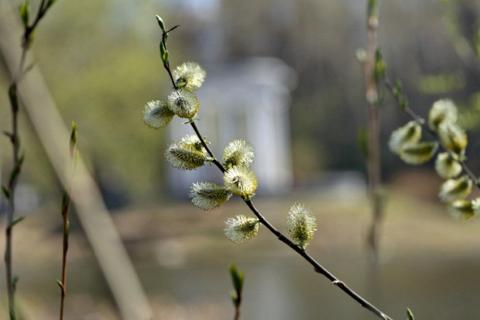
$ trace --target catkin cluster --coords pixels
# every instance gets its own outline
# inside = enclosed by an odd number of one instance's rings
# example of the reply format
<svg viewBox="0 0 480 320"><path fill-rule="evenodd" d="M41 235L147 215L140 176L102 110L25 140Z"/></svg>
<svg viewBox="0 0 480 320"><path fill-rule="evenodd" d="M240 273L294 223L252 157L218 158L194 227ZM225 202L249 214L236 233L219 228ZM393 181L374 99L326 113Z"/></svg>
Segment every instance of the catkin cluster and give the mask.
<svg viewBox="0 0 480 320"><path fill-rule="evenodd" d="M451 100L440 100L435 102L430 110L428 117L427 130L439 141L422 141L423 125L422 120L411 121L392 132L389 143L390 149L408 164L417 165L425 163L435 158L435 169L438 175L446 181L440 186L439 196L440 200L448 204L453 215L469 218L480 212L480 199L469 199L474 182L463 170L462 164L465 159L465 153L468 142L467 134L457 123L458 113L457 108Z"/></svg>
<svg viewBox="0 0 480 320"><path fill-rule="evenodd" d="M245 140L234 140L225 147L221 160L221 165L224 170L223 175L223 185L210 182L197 182L192 185L190 191L190 197L193 204L204 210L210 210L218 207L226 202L234 195L239 196L245 200L250 200L255 194L258 185L256 176L250 167L254 159L254 150ZM193 122L200 109L200 103L195 93L202 85L206 77L206 72L197 63L187 62L174 69L172 73L174 88L165 100L152 100L144 105L144 123L150 127L157 129L168 125L175 115ZM173 167L185 170L193 170L215 161L198 135L189 135L170 145L165 152L165 157ZM288 230L293 242L302 248L306 247L316 230L316 224L315 219L305 207L296 203L290 210L287 219ZM236 243L241 243L254 237L258 234L261 221L256 217L238 215L226 220L224 232L227 238Z"/></svg>

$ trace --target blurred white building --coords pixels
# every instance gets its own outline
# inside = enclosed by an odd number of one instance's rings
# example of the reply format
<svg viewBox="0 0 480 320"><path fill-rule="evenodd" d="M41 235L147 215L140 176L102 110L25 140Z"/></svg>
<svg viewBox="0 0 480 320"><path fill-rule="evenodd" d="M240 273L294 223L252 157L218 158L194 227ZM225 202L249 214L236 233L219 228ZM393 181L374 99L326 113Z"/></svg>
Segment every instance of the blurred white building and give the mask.
<svg viewBox="0 0 480 320"><path fill-rule="evenodd" d="M292 183L292 176L290 146L289 113L290 93L296 84L296 77L295 72L280 60L273 58L254 58L242 63L225 66L217 70L209 71L206 81L198 93L201 104L201 109L197 123L204 136L212 143L212 147L218 158L220 158L224 147L231 141L235 139L244 139L254 147L256 156L253 166L259 181L258 194L278 194L289 190ZM174 195L185 195L191 184L197 181L221 181L221 176L216 168L210 167L204 167L196 170L187 172L171 168L169 172L170 185ZM177 140L193 131L189 125L183 125L181 119L176 119L177 123L169 126L172 140Z"/></svg>

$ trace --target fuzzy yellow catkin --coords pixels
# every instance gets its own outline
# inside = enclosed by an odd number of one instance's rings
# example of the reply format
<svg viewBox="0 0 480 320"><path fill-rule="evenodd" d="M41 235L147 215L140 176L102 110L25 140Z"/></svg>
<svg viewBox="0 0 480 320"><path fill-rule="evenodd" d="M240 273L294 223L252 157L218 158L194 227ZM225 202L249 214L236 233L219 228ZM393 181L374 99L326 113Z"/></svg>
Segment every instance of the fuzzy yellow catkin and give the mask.
<svg viewBox="0 0 480 320"><path fill-rule="evenodd" d="M425 163L431 160L436 152L438 148L438 143L434 142L419 142L419 143L404 145L401 149L399 155L402 160L408 164L417 165Z"/></svg>
<svg viewBox="0 0 480 320"><path fill-rule="evenodd" d="M443 178L446 179L454 178L461 174L462 168L461 164L450 156L448 152L444 152L438 154L436 158L435 165L435 169L438 175Z"/></svg>
<svg viewBox="0 0 480 320"><path fill-rule="evenodd" d="M197 182L192 185L190 195L192 203L196 206L200 208L205 210L209 210L217 207L229 200L232 194L223 186L218 185L213 183L205 182Z"/></svg>
<svg viewBox="0 0 480 320"><path fill-rule="evenodd" d="M191 92L198 90L202 85L206 77L206 73L200 65L194 62L186 62L177 67L173 71L173 75L175 83L178 88L184 88Z"/></svg>
<svg viewBox="0 0 480 320"><path fill-rule="evenodd" d="M411 121L403 126L393 131L390 137L389 143L389 147L392 152L399 154L404 146L418 143L420 141L422 134L422 130L420 125L415 121Z"/></svg>
<svg viewBox="0 0 480 320"><path fill-rule="evenodd" d="M233 242L238 243L242 243L253 238L258 234L259 228L259 220L255 218L242 215L237 216L232 218L227 219L225 223L225 227L224 232L226 237Z"/></svg>
<svg viewBox="0 0 480 320"><path fill-rule="evenodd" d="M456 123L458 117L457 113L457 108L453 102L453 101L446 99L442 99L444 100L439 100L435 102L430 110L428 119L428 123L431 130L437 131L440 125L444 123Z"/></svg>
<svg viewBox="0 0 480 320"><path fill-rule="evenodd" d="M467 200L463 199L454 201L449 205L449 211L454 217L459 218L469 219L480 213L480 199L476 198L478 199L471 200Z"/></svg>
<svg viewBox="0 0 480 320"><path fill-rule="evenodd" d="M439 197L442 201L447 202L451 202L457 200L464 199L471 193L473 185L472 180L467 176L465 175L455 179L450 179L446 181L442 184L440 188Z"/></svg>
<svg viewBox="0 0 480 320"><path fill-rule="evenodd" d="M222 161L225 167L230 168L236 166L241 166L248 167L253 162L254 156L253 148L249 144L243 140L234 140L227 145L224 150L222 158Z"/></svg>
<svg viewBox="0 0 480 320"><path fill-rule="evenodd" d="M179 117L184 118L190 119L194 118L197 114L200 108L200 104L197 98L194 94L189 91L185 89L178 89L173 91L168 95L167 100L169 109L175 114Z"/></svg>
<svg viewBox="0 0 480 320"><path fill-rule="evenodd" d="M193 135L184 137L181 141L172 144L168 147L165 153L165 157L170 163L173 167L186 170L191 170L203 166L207 158L207 152L203 147L199 139Z"/></svg>
<svg viewBox="0 0 480 320"><path fill-rule="evenodd" d="M316 230L317 230L316 219L310 214L309 210L302 205L297 203L292 206L289 211L287 219L288 232L293 242L300 246L300 247L305 248L313 237Z"/></svg>
<svg viewBox="0 0 480 320"><path fill-rule="evenodd" d="M224 174L224 183L228 190L234 194L245 198L249 198L253 197L256 191L257 187L257 179L253 171L245 167L241 166L239 167L233 167L227 170Z"/></svg>
<svg viewBox="0 0 480 320"><path fill-rule="evenodd" d="M452 123L444 123L439 126L438 133L442 146L449 151L461 156L464 154L466 148L468 143L468 139L466 134L464 130L457 125Z"/></svg>
<svg viewBox="0 0 480 320"><path fill-rule="evenodd" d="M144 107L144 120L145 124L152 128L156 129L167 126L170 122L174 116L174 114L168 107L167 103L162 101L157 100L153 100L146 103Z"/></svg>

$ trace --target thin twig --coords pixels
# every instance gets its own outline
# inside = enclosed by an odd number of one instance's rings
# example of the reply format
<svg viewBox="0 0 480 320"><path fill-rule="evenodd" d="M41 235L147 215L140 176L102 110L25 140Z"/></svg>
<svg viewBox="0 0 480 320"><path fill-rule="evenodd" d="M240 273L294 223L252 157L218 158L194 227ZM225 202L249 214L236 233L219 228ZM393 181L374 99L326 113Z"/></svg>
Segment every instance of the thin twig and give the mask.
<svg viewBox="0 0 480 320"><path fill-rule="evenodd" d="M235 307L234 320L240 320L240 312L241 310L240 305L236 305Z"/></svg>
<svg viewBox="0 0 480 320"><path fill-rule="evenodd" d="M19 176L21 172L23 163L23 157L20 152L21 145L18 127L19 102L17 90L17 83L15 79L20 78L23 69L24 59L26 49L23 49L21 62L19 68L19 73L14 77L9 89L9 97L11 113L11 131L8 135L12 148L12 162L13 166L8 183L6 187L6 194L8 199L8 203L6 215L6 228L5 230L6 244L4 256L5 268L9 313L10 320L16 320L15 301L15 292L16 282L13 273L13 260L12 256L13 248L13 228L15 224L15 210L16 206L15 197L15 192Z"/></svg>
<svg viewBox="0 0 480 320"><path fill-rule="evenodd" d="M267 219L255 206L251 199L242 197L242 199L247 206L258 219L261 224L263 225L282 242L298 254L314 268L314 271L322 275L330 281L331 283L349 296L367 310L376 315L379 319L386 320L393 320L393 319L374 305L365 299L318 262L304 249L294 243L287 237L272 225ZM216 167L223 173L227 170L225 168L222 164L215 156L209 147L199 130L194 120L190 120L190 124L201 143L211 158ZM169 76L173 86L176 90L177 87L171 72L169 63L163 63L163 64ZM166 51L166 36L163 34L161 46L163 45Z"/></svg>
<svg viewBox="0 0 480 320"><path fill-rule="evenodd" d="M23 39L23 45L26 50L30 47L32 36L38 25L47 12L49 8L53 5L54 1L46 0L42 0L37 10L34 21L30 24L26 25L25 28Z"/></svg>
<svg viewBox="0 0 480 320"><path fill-rule="evenodd" d="M63 196L62 203L62 208L63 232L62 260L61 280L57 282L60 288L61 297L60 302L60 308L59 319L63 320L64 316L64 306L67 289L67 256L69 245L69 218L70 198L66 191Z"/></svg>
<svg viewBox="0 0 480 320"><path fill-rule="evenodd" d="M22 38L22 46L21 57L17 73L13 75L8 91L11 114L11 131L5 134L9 139L12 146L12 166L13 166L7 186L3 186L4 193L8 200L6 215L6 226L5 231L6 243L4 255L5 269L9 314L10 320L16 320L15 300L16 280L13 274L13 260L12 256L13 248L13 227L24 218L19 218L15 219L15 210L16 206L15 199L15 191L18 183L18 179L22 169L24 156L21 152L21 145L19 131L18 117L20 109L20 103L17 91L18 83L28 71L25 67L26 57L32 41L32 35L39 23L53 3L51 0L42 0L32 25L24 21L24 32Z"/></svg>
<svg viewBox="0 0 480 320"><path fill-rule="evenodd" d="M63 234L62 257L62 263L61 280L57 281L60 288L61 297L60 302L60 306L59 319L62 320L64 319L64 310L65 300L67 292L67 257L69 246L69 239L70 225L69 214L71 203L71 199L69 195L70 191L70 187L68 185L64 192L62 199L62 205L61 212L63 224ZM72 173L74 172L75 164L76 147L77 139L77 128L75 123L72 123L69 146L70 154L71 161Z"/></svg>

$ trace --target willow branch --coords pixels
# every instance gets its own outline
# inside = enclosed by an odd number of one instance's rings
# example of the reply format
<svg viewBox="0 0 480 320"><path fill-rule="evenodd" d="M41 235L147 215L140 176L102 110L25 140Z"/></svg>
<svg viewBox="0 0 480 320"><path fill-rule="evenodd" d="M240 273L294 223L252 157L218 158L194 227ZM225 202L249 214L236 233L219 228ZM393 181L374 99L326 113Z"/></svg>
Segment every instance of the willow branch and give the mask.
<svg viewBox="0 0 480 320"><path fill-rule="evenodd" d="M71 189L69 184L64 192L62 200L62 207L61 212L63 224L63 234L62 257L62 263L61 280L57 281L60 289L60 306L59 319L62 320L64 319L64 312L65 300L67 292L67 256L69 247L69 243L70 223L69 214L71 203L71 199L69 195ZM74 172L75 166L76 145L77 141L77 128L75 123L72 123L72 127L70 135L70 142L69 146L70 152L70 156L72 163L72 173Z"/></svg>
<svg viewBox="0 0 480 320"><path fill-rule="evenodd" d="M23 73L25 58L28 48L24 46L22 49L22 56L18 73L13 77L9 87L8 95L9 97L11 117L11 127L10 132L4 132L10 142L12 149L12 166L13 166L7 186L3 186L4 193L7 198L6 226L5 231L6 243L4 255L6 283L7 289L9 316L11 320L16 320L15 303L15 292L16 282L13 273L13 260L12 256L13 248L13 228L15 224L15 207L16 209L15 193L18 181L23 165L23 157L21 154L21 144L19 132L18 116L20 109L20 104L17 92L18 79L20 79Z"/></svg>
<svg viewBox="0 0 480 320"><path fill-rule="evenodd" d="M378 259L378 247L380 227L384 214L382 200L380 192L381 182L380 134L380 122L378 101L379 101L378 85L375 72L376 56L378 45L378 0L368 0L367 21L367 43L366 58L364 66L365 95L368 105L368 134L367 157L368 189L372 212L372 219L367 238L367 243L375 261Z"/></svg>
<svg viewBox="0 0 480 320"><path fill-rule="evenodd" d="M293 242L270 223L266 217L258 210L251 199L242 197L243 201L250 210L257 218L261 224L267 228L276 238L294 251L302 258L311 265L316 273L320 274L330 281L333 285L337 287L359 304L378 318L384 320L393 320L392 318L361 296L317 261L303 248L297 245ZM226 169L213 153L198 128L194 120L190 120L190 124L196 135L212 160L211 161L222 173L226 172ZM173 88L177 89L169 64L164 61L163 65L170 78ZM163 33L162 39L159 47L167 51L165 30L162 22L161 26ZM157 15L157 21L159 18Z"/></svg>

